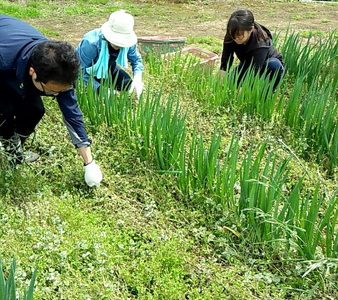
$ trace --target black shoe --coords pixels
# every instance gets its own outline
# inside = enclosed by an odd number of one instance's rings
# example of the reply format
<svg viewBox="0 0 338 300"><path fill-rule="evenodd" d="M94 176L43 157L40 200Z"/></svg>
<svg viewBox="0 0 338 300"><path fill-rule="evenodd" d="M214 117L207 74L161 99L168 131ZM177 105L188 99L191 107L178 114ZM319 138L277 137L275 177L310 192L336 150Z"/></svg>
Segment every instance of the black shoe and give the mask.
<svg viewBox="0 0 338 300"><path fill-rule="evenodd" d="M19 135L15 133L11 138L7 140L3 140L1 144L1 148L3 149L7 156L7 161L8 159L9 163L14 165L23 163L24 162L30 163L35 161L39 158L39 154L35 153L31 151L23 151L21 139Z"/></svg>
<svg viewBox="0 0 338 300"><path fill-rule="evenodd" d="M23 153L21 141L19 135L15 133L13 136L8 139L6 139L2 140L2 147L8 160L11 164L18 164L23 162Z"/></svg>

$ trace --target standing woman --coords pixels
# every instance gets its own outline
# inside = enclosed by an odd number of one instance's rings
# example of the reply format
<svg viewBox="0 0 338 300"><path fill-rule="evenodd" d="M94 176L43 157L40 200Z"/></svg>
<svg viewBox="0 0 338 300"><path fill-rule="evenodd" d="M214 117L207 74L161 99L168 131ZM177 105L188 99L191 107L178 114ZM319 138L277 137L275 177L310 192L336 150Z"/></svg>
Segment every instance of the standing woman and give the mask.
<svg viewBox="0 0 338 300"><path fill-rule="evenodd" d="M276 80L274 84L274 90L281 80L285 71L285 69L281 54L273 47L271 32L265 27L255 22L254 17L251 11L246 9L241 9L232 13L228 21L226 34L224 39L223 50L220 69L226 72L233 63L235 53L240 61L239 65L236 69L239 73L239 82L241 80L250 66L251 66L262 74L266 69L271 79L276 75Z"/></svg>

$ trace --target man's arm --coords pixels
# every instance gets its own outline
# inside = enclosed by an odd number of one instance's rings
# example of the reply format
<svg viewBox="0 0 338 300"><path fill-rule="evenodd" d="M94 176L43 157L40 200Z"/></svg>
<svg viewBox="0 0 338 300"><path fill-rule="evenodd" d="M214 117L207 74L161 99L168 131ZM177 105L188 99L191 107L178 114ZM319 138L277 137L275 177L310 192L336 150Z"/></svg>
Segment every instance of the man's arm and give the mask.
<svg viewBox="0 0 338 300"><path fill-rule="evenodd" d="M91 187L99 185L103 177L100 168L93 159L89 145L92 143L88 138L85 130L82 113L78 105L76 95L74 89L63 93L60 93L57 97L58 103L63 115L64 121L66 125L72 141L78 152L82 158L84 163L84 172L85 170L84 178L87 185Z"/></svg>
<svg viewBox="0 0 338 300"><path fill-rule="evenodd" d="M93 161L93 157L92 156L90 147L89 146L87 147L81 147L77 149L77 150L79 154L82 158L84 162L84 165L88 165L89 164Z"/></svg>
<svg viewBox="0 0 338 300"><path fill-rule="evenodd" d="M83 116L78 104L76 95L74 90L70 90L59 94L56 98L63 116L64 122L66 126L73 144L77 148L88 147L91 143L88 137L83 120Z"/></svg>

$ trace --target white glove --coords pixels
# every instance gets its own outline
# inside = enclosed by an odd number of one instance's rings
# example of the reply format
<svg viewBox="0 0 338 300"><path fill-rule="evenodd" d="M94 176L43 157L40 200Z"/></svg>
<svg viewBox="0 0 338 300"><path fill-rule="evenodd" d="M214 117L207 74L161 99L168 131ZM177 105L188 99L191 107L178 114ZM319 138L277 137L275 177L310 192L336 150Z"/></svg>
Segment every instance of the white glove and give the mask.
<svg viewBox="0 0 338 300"><path fill-rule="evenodd" d="M84 174L85 181L89 187L98 186L102 180L103 176L99 166L98 166L94 160L92 162L85 166L84 165L85 176Z"/></svg>
<svg viewBox="0 0 338 300"><path fill-rule="evenodd" d="M138 73L134 75L133 81L130 88L129 92L132 93L134 89L138 98L140 98L141 94L142 94L144 86L144 84L142 80L142 73Z"/></svg>

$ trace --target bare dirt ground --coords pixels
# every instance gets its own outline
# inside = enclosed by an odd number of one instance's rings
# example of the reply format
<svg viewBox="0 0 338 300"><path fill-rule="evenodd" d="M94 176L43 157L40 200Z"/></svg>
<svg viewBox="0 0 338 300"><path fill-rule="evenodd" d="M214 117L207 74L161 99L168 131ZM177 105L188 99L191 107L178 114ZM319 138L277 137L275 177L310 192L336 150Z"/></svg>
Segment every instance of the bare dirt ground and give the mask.
<svg viewBox="0 0 338 300"><path fill-rule="evenodd" d="M326 32L338 29L338 4L311 3L276 1L201 1L188 4L176 3L167 3L164 1L149 1L143 0L134 2L133 7L135 11L128 9L135 17L135 30L138 36L149 35L159 35L193 37L213 36L222 39L224 35L226 23L229 16L235 9L244 7L252 10L257 21L274 31L285 31L289 26L292 30L301 31L319 31ZM99 26L107 20L109 14L90 16L64 17L66 16L58 15L47 20L36 19L31 21L32 24L48 31L59 33L58 39L66 40L75 45L79 42L84 33Z"/></svg>

